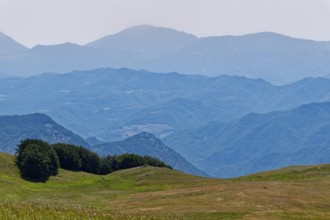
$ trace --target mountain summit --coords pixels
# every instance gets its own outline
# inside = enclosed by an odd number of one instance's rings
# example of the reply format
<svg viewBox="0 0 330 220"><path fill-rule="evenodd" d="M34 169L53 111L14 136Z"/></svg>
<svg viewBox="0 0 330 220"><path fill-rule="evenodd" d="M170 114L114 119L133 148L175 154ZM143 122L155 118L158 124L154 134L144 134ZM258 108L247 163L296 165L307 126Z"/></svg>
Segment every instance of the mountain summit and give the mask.
<svg viewBox="0 0 330 220"><path fill-rule="evenodd" d="M149 25L142 25L138 26L135 26L124 30L116 34L107 36L93 42L87 44L87 46L94 47L102 47L109 48L126 51L134 52L142 54L148 57L155 57L163 55L174 52L193 42L197 40L196 36L182 32L177 31L173 29L153 26Z"/></svg>

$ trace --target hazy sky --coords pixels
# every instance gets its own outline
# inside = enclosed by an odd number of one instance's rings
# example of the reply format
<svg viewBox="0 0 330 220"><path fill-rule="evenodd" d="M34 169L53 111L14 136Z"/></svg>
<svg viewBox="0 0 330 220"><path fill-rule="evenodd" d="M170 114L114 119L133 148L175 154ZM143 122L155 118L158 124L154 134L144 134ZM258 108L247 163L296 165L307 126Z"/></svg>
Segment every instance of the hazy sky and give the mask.
<svg viewBox="0 0 330 220"><path fill-rule="evenodd" d="M270 31L307 39L330 40L330 0L0 0L0 31L12 37L23 44L30 47L39 44L52 44L68 42L83 44L109 34L115 33L130 26L145 24L168 27L194 34L198 36L225 35L236 35L264 31Z"/></svg>

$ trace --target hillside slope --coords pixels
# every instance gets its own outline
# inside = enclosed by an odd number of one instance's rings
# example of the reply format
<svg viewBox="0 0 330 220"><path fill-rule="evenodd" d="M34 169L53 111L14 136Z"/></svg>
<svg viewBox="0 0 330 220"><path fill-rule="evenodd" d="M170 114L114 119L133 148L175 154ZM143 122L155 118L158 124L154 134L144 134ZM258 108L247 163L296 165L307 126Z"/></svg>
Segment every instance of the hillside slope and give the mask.
<svg viewBox="0 0 330 220"><path fill-rule="evenodd" d="M40 139L50 143L56 143L58 142L74 144L80 146L88 146L84 139L70 131L58 124L46 115L38 113L37 114L6 116L0 116L0 151L4 152L11 153L15 152L16 147L20 142L20 141L28 138L33 139Z"/></svg>
<svg viewBox="0 0 330 220"><path fill-rule="evenodd" d="M0 59L4 56L10 55L17 54L24 52L28 50L28 48L22 45L14 40L8 36L0 32ZM0 72L1 74L1 69Z"/></svg>
<svg viewBox="0 0 330 220"><path fill-rule="evenodd" d="M79 172L73 172L61 170L58 176L52 178L46 183L33 183L21 179L16 168L13 164L13 156L0 153L0 218L5 219L71 219L75 218L84 219L230 219L261 219L278 220L311 219L326 220L330 218L330 194L329 190L330 182L330 164L307 167L293 167L282 170L258 174L237 179L226 180L201 178L183 174L169 169L146 167L141 167L120 171L104 176L100 176Z"/></svg>
<svg viewBox="0 0 330 220"><path fill-rule="evenodd" d="M274 169L291 165L298 164L306 165L311 164L326 163L330 162L330 102L323 103L314 103L300 106L291 110L283 111L279 111L263 114L251 113L246 116L227 124L219 123L215 122L198 129L184 131L172 134L164 139L165 143L175 149L199 168L217 177L230 177L248 174L264 170Z"/></svg>

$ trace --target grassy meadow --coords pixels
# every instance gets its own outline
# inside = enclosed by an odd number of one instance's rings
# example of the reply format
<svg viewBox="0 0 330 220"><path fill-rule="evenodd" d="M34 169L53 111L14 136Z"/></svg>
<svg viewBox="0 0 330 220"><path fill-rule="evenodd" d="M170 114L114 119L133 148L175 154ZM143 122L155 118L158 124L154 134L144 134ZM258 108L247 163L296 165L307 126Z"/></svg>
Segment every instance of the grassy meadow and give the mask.
<svg viewBox="0 0 330 220"><path fill-rule="evenodd" d="M322 220L330 219L330 165L323 165L300 167L291 167L274 171L265 172L233 179L213 179L190 176L179 172L163 168L141 167L119 171L104 176L61 170L58 176L52 177L47 183L36 183L26 181L20 178L18 171L14 164L14 156L0 153L0 219L266 219L277 219L300 220L309 219Z"/></svg>

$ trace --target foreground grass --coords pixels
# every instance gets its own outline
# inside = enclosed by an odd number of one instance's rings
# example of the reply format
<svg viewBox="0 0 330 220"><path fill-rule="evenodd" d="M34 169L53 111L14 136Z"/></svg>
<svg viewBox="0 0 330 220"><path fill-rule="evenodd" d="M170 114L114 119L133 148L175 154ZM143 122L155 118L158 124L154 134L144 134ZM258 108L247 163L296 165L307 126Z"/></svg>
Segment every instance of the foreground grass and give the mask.
<svg viewBox="0 0 330 220"><path fill-rule="evenodd" d="M142 167L115 172L109 175L101 176L84 173L61 170L59 175L50 179L47 183L33 183L21 179L10 155L0 154L0 219L330 219L330 165L325 165L305 167L294 167L233 179L226 180L201 178L183 174L178 172L162 168Z"/></svg>

